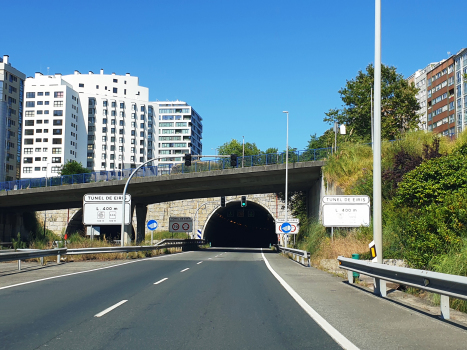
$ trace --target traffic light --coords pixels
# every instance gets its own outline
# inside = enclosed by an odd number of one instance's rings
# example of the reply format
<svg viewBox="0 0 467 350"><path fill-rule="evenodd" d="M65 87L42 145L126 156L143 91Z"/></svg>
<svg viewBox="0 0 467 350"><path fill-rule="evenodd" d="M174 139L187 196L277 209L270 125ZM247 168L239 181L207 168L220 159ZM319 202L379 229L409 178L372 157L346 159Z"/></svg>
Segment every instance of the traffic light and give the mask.
<svg viewBox="0 0 467 350"><path fill-rule="evenodd" d="M235 154L231 154L231 158L230 162L232 167L237 167L237 155Z"/></svg>
<svg viewBox="0 0 467 350"><path fill-rule="evenodd" d="M184 156L185 162L185 166L191 166L192 156L191 154L185 154L185 158Z"/></svg>
<svg viewBox="0 0 467 350"><path fill-rule="evenodd" d="M222 196L221 199L221 207L226 207L226 200L225 196Z"/></svg>
<svg viewBox="0 0 467 350"><path fill-rule="evenodd" d="M242 196L241 199L241 207L243 208L247 206L247 198L246 196Z"/></svg>

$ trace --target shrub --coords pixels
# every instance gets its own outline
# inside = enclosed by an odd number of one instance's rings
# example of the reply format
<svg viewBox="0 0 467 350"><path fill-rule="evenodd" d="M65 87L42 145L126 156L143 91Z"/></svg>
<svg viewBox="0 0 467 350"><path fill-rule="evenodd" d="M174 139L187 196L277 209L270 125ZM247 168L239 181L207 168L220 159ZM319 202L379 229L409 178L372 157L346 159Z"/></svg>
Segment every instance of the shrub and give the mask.
<svg viewBox="0 0 467 350"><path fill-rule="evenodd" d="M467 160L466 156L462 154L462 149L454 152L450 155L433 159L423 163L414 170L406 174L403 181L399 185L396 194L397 203L401 205L412 206L419 208L435 203L442 203L447 195L467 188Z"/></svg>

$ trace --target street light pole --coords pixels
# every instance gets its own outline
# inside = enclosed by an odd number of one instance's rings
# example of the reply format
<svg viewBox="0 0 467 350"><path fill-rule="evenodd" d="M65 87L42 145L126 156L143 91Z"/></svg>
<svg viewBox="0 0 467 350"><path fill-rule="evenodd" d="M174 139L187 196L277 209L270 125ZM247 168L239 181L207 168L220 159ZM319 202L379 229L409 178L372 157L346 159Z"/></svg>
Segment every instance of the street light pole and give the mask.
<svg viewBox="0 0 467 350"><path fill-rule="evenodd" d="M282 112L287 114L287 119L286 138L286 171L285 190L285 222L288 222L288 139L289 119L289 113L288 111L284 111ZM285 244L286 249L287 247L287 237L286 235Z"/></svg>
<svg viewBox="0 0 467 350"><path fill-rule="evenodd" d="M244 166L244 161L245 151L245 147L244 136L242 136L243 138L243 143L242 158L242 169Z"/></svg>
<svg viewBox="0 0 467 350"><path fill-rule="evenodd" d="M382 246L382 201L381 178L381 0L375 0L375 55L374 78L374 139L373 162L373 234L375 243L377 263L383 263ZM379 279L375 279L375 293L385 297L386 289L385 282Z"/></svg>

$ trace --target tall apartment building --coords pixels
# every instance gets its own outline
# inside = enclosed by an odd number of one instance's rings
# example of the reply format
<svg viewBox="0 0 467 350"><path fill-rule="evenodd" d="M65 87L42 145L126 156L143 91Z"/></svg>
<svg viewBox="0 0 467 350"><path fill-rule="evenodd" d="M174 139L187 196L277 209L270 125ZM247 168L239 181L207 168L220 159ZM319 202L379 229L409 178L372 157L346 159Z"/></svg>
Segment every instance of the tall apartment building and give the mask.
<svg viewBox="0 0 467 350"><path fill-rule="evenodd" d="M60 74L44 76L40 73L36 73L34 78L27 78L25 82L25 112L24 116L21 169L21 178L35 178L56 176L63 164L70 160L75 160L84 164L86 160L86 131L79 93L75 91L71 85L64 80Z"/></svg>
<svg viewBox="0 0 467 350"><path fill-rule="evenodd" d="M23 93L25 74L12 67L9 61L9 56L0 57L0 181L8 181L20 178L21 146L21 138L23 114Z"/></svg>
<svg viewBox="0 0 467 350"><path fill-rule="evenodd" d="M463 75L467 73L467 49L462 49L457 54L453 55L448 58L436 63L431 63L425 68L414 73L407 81L412 82L420 89L417 98L421 108L419 112L421 121L420 128L426 130L447 136L454 137L467 128L467 85Z"/></svg>
<svg viewBox="0 0 467 350"><path fill-rule="evenodd" d="M467 128L467 81L464 77L467 73L467 48L464 48L457 53L455 57L455 65L456 97L456 110L457 130L458 134Z"/></svg>
<svg viewBox="0 0 467 350"><path fill-rule="evenodd" d="M43 76L37 73L35 78L27 78L25 93L37 92L33 86L42 85L37 81L60 79L64 85L71 89L73 96L77 96L76 105L71 101L64 107L72 111L79 111L80 123L76 123L80 132L75 132L76 137L66 132L63 141L67 144L74 141L77 148L76 159L93 171L110 170L134 167L160 155L165 157L155 164L163 168L170 167L171 164L183 162L182 154L188 153L199 154L202 149L201 139L202 127L201 118L191 106L182 101L150 102L148 88L139 85L139 79L129 74L123 75L106 75L101 69L100 74L82 74L76 71L71 75ZM40 165L32 167L34 173L27 173L29 177L40 177L46 175L35 171ZM68 160L69 153L60 160L62 164ZM48 175L57 175L51 171ZM73 136L81 139L73 140Z"/></svg>

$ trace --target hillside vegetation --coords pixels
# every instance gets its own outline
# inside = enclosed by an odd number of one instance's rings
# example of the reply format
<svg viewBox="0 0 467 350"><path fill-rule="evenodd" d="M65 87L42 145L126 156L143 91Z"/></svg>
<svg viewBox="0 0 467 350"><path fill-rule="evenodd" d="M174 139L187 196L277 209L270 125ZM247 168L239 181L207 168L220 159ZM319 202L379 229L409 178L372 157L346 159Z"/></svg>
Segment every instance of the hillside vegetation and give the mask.
<svg viewBox="0 0 467 350"><path fill-rule="evenodd" d="M463 134L455 141L424 132L406 133L403 138L396 141L383 143L382 148L383 236L383 257L404 259L410 267L466 276L467 270L467 134ZM369 195L372 200L373 188L372 150L370 145L349 142L342 144L334 155L329 158L323 170L326 183L332 183L342 188L345 193L351 195ZM328 231L317 222L307 222L301 229L297 239L299 248L310 250L315 261L324 258L335 258L339 255L349 256L353 253L362 253L364 258L368 258L368 244L372 239L372 228L348 229L334 230L335 240L331 242ZM467 311L467 303L458 301L452 307Z"/></svg>

